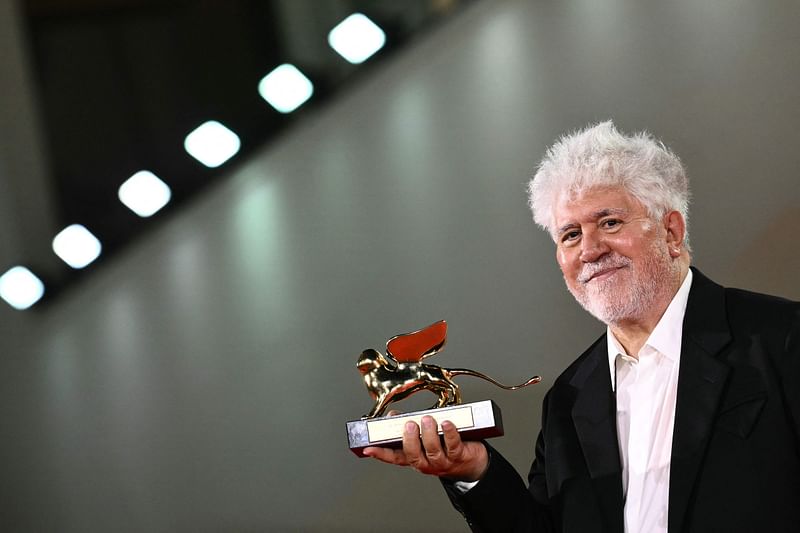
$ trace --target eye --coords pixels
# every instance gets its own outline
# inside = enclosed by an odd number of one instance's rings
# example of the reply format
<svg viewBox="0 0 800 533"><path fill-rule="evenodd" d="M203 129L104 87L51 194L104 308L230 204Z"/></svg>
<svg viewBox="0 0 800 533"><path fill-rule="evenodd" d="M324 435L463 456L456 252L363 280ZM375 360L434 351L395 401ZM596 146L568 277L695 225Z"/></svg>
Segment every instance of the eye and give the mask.
<svg viewBox="0 0 800 533"><path fill-rule="evenodd" d="M606 219L600 222L600 228L608 230L614 230L618 229L622 225L622 221L618 219Z"/></svg>
<svg viewBox="0 0 800 533"><path fill-rule="evenodd" d="M562 244L568 245L572 244L577 241L581 234L580 230L570 230L565 232L561 236L561 240Z"/></svg>

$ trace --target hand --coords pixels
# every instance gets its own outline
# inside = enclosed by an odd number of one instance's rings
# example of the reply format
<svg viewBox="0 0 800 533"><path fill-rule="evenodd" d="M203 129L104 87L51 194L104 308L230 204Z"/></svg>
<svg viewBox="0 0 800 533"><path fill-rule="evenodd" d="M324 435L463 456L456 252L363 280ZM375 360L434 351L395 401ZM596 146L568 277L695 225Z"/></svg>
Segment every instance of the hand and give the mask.
<svg viewBox="0 0 800 533"><path fill-rule="evenodd" d="M442 421L443 439L439 437L436 421L430 416L425 415L421 420L422 424L421 437L419 428L415 422L407 422L404 428L402 449L393 449L378 447L368 447L363 450L365 455L387 463L402 466L409 466L424 474L433 475L457 481L477 481L482 477L488 466L488 454L485 447L481 442L463 442L454 424L449 421Z"/></svg>

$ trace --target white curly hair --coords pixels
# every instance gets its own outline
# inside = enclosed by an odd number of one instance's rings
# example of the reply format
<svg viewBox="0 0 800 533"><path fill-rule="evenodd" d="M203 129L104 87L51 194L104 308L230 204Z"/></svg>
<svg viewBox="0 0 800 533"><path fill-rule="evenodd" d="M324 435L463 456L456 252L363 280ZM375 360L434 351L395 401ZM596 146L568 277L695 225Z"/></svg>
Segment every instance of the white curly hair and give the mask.
<svg viewBox="0 0 800 533"><path fill-rule="evenodd" d="M619 132L610 120L592 125L561 137L549 148L528 185L529 202L535 222L555 237L554 209L559 197L564 194L574 197L594 187L622 187L645 206L652 219L659 220L669 211L676 210L682 214L687 226L684 245L688 251L688 209L690 196L685 169L678 156L650 134L644 131L628 136Z"/></svg>

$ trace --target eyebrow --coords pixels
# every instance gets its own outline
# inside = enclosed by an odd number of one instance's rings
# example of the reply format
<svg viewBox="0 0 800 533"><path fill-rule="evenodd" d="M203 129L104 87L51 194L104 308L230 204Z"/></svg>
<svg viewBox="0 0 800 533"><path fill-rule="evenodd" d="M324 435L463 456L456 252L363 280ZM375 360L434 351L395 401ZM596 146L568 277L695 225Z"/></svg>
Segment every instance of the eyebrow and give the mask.
<svg viewBox="0 0 800 533"><path fill-rule="evenodd" d="M628 210L623 208L605 208L594 212L590 214L590 220L597 220L601 218L613 215L624 215L628 214ZM559 235L569 229L579 226L578 222L571 222L559 227L557 230Z"/></svg>

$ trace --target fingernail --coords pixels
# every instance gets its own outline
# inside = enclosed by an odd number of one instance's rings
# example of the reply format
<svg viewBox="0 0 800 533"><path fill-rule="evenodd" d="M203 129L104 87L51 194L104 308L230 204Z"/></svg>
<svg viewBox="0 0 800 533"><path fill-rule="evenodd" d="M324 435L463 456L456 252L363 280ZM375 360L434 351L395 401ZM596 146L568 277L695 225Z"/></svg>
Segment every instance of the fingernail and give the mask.
<svg viewBox="0 0 800 533"><path fill-rule="evenodd" d="M430 416L426 416L422 418L422 423L425 428L429 428L433 427L434 422L433 420Z"/></svg>
<svg viewBox="0 0 800 533"><path fill-rule="evenodd" d="M408 433L416 433L417 431L416 425L412 422L406 422L405 427L405 432Z"/></svg>

